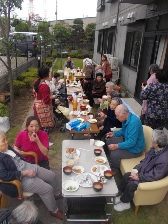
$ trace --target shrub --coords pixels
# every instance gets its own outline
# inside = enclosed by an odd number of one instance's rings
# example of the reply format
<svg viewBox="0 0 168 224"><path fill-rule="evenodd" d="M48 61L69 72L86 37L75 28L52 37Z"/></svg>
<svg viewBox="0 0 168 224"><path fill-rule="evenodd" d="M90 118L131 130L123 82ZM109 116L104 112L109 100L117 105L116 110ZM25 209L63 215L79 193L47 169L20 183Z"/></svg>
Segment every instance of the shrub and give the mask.
<svg viewBox="0 0 168 224"><path fill-rule="evenodd" d="M0 117L4 117L7 116L8 118L9 114L9 110L8 106L1 103L0 104Z"/></svg>
<svg viewBox="0 0 168 224"><path fill-rule="evenodd" d="M78 53L76 52L70 52L69 55L71 58L77 58Z"/></svg>
<svg viewBox="0 0 168 224"><path fill-rule="evenodd" d="M82 54L77 54L77 58L82 59L84 58L84 55Z"/></svg>
<svg viewBox="0 0 168 224"><path fill-rule="evenodd" d="M35 79L38 75L37 76L37 71L34 70L34 73L33 71L21 73L17 78L18 80L23 81L24 81L25 78L29 77L33 77Z"/></svg>
<svg viewBox="0 0 168 224"><path fill-rule="evenodd" d="M38 68L32 67L30 68L28 68L28 72L37 73L38 75Z"/></svg>
<svg viewBox="0 0 168 224"><path fill-rule="evenodd" d="M48 67L52 67L52 62L54 61L50 58L47 58L46 60L46 64Z"/></svg>
<svg viewBox="0 0 168 224"><path fill-rule="evenodd" d="M24 80L25 86L29 88L32 87L33 87L34 81L35 80L34 77L26 77Z"/></svg>
<svg viewBox="0 0 168 224"><path fill-rule="evenodd" d="M25 85L26 86L24 82L19 80L13 80L13 84L14 92L15 95L20 95L24 87L25 89ZM10 90L10 84L11 83L7 82L7 88L9 92Z"/></svg>
<svg viewBox="0 0 168 224"><path fill-rule="evenodd" d="M58 52L53 52L52 55L53 59L54 58L60 57L60 53Z"/></svg>

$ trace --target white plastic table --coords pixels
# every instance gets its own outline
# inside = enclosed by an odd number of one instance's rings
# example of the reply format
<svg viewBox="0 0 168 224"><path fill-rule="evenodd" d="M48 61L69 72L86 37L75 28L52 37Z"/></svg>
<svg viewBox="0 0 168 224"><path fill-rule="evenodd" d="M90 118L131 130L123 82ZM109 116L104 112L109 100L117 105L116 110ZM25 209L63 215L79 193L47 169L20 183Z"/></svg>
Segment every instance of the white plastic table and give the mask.
<svg viewBox="0 0 168 224"><path fill-rule="evenodd" d="M75 222L80 221L88 221L92 222L99 221L105 222L110 221L110 224L112 219L113 205L112 207L110 215L109 213L107 219L85 219L87 220L81 219L67 219L65 215L66 213L66 198L77 197L113 197L113 201L118 193L118 189L114 178L113 176L112 179L108 180L107 181L103 186L103 188L100 192L96 192L92 187L87 188L83 187L80 186L78 190L73 192L71 192L67 191L62 188L62 194L64 198L63 207L64 218L63 223L67 221ZM94 151L95 148L101 148L102 152L101 156L106 157L106 156L102 147L98 147L94 145L90 145L90 140L63 140L62 145L62 169L65 165L66 167L66 161L69 159L65 156L66 150L66 148L77 148L75 149L83 148L80 151L79 163L77 165L83 166L85 170L86 173L91 173L91 169L95 164L96 166ZM70 179L74 179L76 175L76 174L72 173L69 175L64 174L62 170L62 183ZM104 165L108 167L110 170L110 167L107 161Z"/></svg>

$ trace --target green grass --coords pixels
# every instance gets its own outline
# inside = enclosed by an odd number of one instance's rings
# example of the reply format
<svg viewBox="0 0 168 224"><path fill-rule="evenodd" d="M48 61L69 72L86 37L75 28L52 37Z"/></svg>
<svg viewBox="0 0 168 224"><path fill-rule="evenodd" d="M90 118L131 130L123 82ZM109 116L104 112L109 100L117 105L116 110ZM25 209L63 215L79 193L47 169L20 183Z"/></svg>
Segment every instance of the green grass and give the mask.
<svg viewBox="0 0 168 224"><path fill-rule="evenodd" d="M13 127L13 125L8 132L6 134L8 141L9 145L12 146L14 144L16 137L18 133L19 132L20 132L22 125L23 124L18 124L18 125Z"/></svg>
<svg viewBox="0 0 168 224"><path fill-rule="evenodd" d="M66 58L62 58L62 66L61 65L61 60L59 57L58 59L57 57L56 62L53 68L53 71L56 71L61 69L62 71L63 67L63 66L66 60ZM83 59L73 58L72 57L72 61L75 63L76 69L78 67L82 68L83 66Z"/></svg>

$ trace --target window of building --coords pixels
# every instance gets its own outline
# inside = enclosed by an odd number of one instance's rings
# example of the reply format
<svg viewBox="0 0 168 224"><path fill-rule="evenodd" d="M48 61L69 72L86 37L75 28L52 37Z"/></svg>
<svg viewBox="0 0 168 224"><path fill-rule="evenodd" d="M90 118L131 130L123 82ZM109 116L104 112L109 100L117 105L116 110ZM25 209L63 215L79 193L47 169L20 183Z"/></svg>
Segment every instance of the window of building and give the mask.
<svg viewBox="0 0 168 224"><path fill-rule="evenodd" d="M112 54L113 46L114 32L114 28L112 29L107 29L100 31L99 30L98 41L97 52L101 54Z"/></svg>
<svg viewBox="0 0 168 224"><path fill-rule="evenodd" d="M108 41L107 54L112 54L112 50L113 42L114 32L110 31L108 35Z"/></svg>
<svg viewBox="0 0 168 224"><path fill-rule="evenodd" d="M142 32L140 31L135 30L133 31L128 31L127 33L125 47L124 57L123 64L127 66L132 68L137 69L139 57L140 45L141 44Z"/></svg>
<svg viewBox="0 0 168 224"><path fill-rule="evenodd" d="M97 51L98 53L102 53L102 49L103 37L103 33L101 32L99 32L98 37L98 42Z"/></svg>

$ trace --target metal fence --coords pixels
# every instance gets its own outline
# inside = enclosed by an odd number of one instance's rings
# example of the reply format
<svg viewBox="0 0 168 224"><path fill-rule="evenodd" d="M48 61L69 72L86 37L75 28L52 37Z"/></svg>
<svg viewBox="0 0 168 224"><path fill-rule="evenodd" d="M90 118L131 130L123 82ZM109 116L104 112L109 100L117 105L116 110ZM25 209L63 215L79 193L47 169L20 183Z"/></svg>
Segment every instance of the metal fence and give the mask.
<svg viewBox="0 0 168 224"><path fill-rule="evenodd" d="M23 61L23 62L19 64L17 68L15 67L14 66L12 72L13 74L13 79L17 79L17 77L20 73L25 72L26 72L29 67L37 67L38 61L38 59L36 58L31 58L31 61L30 59L27 63L27 61ZM6 87L6 85L9 79L7 70L3 70L3 72L1 68L0 81L0 91L3 91Z"/></svg>

